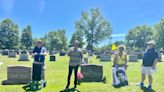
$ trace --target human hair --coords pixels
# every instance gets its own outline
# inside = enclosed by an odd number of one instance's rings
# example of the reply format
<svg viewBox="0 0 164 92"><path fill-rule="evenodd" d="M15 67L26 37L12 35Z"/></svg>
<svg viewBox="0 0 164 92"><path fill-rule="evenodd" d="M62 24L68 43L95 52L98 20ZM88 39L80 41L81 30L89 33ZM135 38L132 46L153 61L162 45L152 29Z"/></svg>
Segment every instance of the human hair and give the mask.
<svg viewBox="0 0 164 92"><path fill-rule="evenodd" d="M122 70L118 70L117 72L116 70L116 75L118 78L118 74L123 73L125 76L125 72Z"/></svg>

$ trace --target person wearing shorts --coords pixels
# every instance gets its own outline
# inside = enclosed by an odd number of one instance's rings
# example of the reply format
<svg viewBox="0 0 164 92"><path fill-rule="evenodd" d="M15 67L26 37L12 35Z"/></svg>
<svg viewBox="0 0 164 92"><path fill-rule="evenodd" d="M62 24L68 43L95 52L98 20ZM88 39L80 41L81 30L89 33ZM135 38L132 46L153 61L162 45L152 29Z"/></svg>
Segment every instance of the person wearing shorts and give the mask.
<svg viewBox="0 0 164 92"><path fill-rule="evenodd" d="M158 54L154 47L155 47L155 43L152 39L152 41L147 42L147 50L144 54L143 61L141 67L141 75L142 73L141 83L138 85L142 87L144 86L144 82L146 77L146 75L148 75L149 81L149 86L147 88L151 90L152 89L153 77L153 73L155 72L156 68L156 64L159 59Z"/></svg>

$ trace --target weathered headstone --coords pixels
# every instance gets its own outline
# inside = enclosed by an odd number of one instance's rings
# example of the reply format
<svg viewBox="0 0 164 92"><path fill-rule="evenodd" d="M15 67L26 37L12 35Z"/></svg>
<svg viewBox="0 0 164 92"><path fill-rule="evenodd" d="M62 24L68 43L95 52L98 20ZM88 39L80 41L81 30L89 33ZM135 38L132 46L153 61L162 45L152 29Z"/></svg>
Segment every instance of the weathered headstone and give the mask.
<svg viewBox="0 0 164 92"><path fill-rule="evenodd" d="M163 62L162 55L162 53L158 53L159 58L159 62Z"/></svg>
<svg viewBox="0 0 164 92"><path fill-rule="evenodd" d="M93 56L93 53L90 51L88 51L88 55L91 56Z"/></svg>
<svg viewBox="0 0 164 92"><path fill-rule="evenodd" d="M129 60L127 61L132 62L137 62L138 60L138 59L137 55L129 55Z"/></svg>
<svg viewBox="0 0 164 92"><path fill-rule="evenodd" d="M56 61L56 56L52 55L50 57L50 61Z"/></svg>
<svg viewBox="0 0 164 92"><path fill-rule="evenodd" d="M29 59L28 54L20 54L19 56L19 60L17 61L29 61Z"/></svg>
<svg viewBox="0 0 164 92"><path fill-rule="evenodd" d="M9 51L8 56L11 57L16 57L16 52L12 51Z"/></svg>
<svg viewBox="0 0 164 92"><path fill-rule="evenodd" d="M29 83L29 82L31 79L31 74L32 68L27 66L11 66L7 67L7 80L3 81L2 84L4 85L19 84L25 84Z"/></svg>
<svg viewBox="0 0 164 92"><path fill-rule="evenodd" d="M100 61L111 61L111 56L107 54L101 54L100 57Z"/></svg>
<svg viewBox="0 0 164 92"><path fill-rule="evenodd" d="M84 58L84 63L86 64L90 63L88 61L88 58Z"/></svg>
<svg viewBox="0 0 164 92"><path fill-rule="evenodd" d="M85 64L86 65L81 65L81 73L83 74L84 78L83 77L82 81L91 82L97 82L102 81L103 77L103 66L99 65L95 65Z"/></svg>
<svg viewBox="0 0 164 92"><path fill-rule="evenodd" d="M8 50L4 50L2 53L2 55L8 55L9 51Z"/></svg>
<svg viewBox="0 0 164 92"><path fill-rule="evenodd" d="M65 56L66 53L64 52L60 52L60 56Z"/></svg>

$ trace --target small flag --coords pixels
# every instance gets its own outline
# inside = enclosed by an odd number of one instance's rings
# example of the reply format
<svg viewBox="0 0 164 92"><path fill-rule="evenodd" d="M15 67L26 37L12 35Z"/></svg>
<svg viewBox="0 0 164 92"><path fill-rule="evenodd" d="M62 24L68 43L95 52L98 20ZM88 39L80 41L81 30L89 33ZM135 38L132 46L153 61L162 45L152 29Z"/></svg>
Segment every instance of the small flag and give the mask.
<svg viewBox="0 0 164 92"><path fill-rule="evenodd" d="M113 51L118 49L118 47L114 44L112 44L112 49Z"/></svg>

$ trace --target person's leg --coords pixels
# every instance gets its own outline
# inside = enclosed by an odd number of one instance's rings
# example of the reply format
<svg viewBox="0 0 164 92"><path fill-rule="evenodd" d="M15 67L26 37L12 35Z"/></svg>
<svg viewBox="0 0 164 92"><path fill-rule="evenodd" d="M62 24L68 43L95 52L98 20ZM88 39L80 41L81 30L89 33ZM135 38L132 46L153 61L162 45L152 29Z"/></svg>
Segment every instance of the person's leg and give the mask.
<svg viewBox="0 0 164 92"><path fill-rule="evenodd" d="M66 88L69 88L71 75L72 75L73 67L71 66L69 66L68 77L67 81L67 85Z"/></svg>
<svg viewBox="0 0 164 92"><path fill-rule="evenodd" d="M76 88L77 84L77 77L78 67L80 66L76 66L75 68L74 66L74 74L75 78L74 83L74 88Z"/></svg>
<svg viewBox="0 0 164 92"><path fill-rule="evenodd" d="M146 75L145 77L145 74L142 73L141 83L144 83L145 79Z"/></svg>
<svg viewBox="0 0 164 92"><path fill-rule="evenodd" d="M151 89L152 87L153 78L150 74L148 77L149 77L149 84L148 88Z"/></svg>
<svg viewBox="0 0 164 92"><path fill-rule="evenodd" d="M41 71L42 75L41 75L44 82L45 78L45 67L46 67L43 63L42 68L42 73Z"/></svg>

